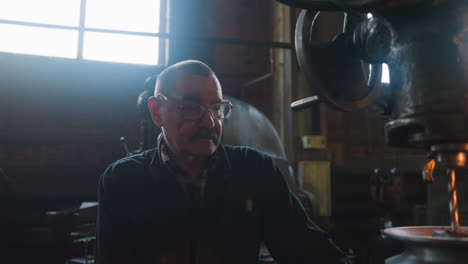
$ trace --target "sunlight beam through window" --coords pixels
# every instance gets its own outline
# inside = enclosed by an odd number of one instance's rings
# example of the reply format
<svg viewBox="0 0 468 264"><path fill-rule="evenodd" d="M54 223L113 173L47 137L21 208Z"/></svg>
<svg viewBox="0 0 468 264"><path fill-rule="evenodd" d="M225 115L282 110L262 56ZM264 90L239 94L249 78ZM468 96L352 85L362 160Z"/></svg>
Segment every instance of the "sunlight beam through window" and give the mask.
<svg viewBox="0 0 468 264"><path fill-rule="evenodd" d="M388 65L385 63L383 63L382 66L382 82L385 83L390 83L390 77Z"/></svg>
<svg viewBox="0 0 468 264"><path fill-rule="evenodd" d="M80 0L0 0L0 19L16 21L29 22L47 24L67 26L79 26Z"/></svg>
<svg viewBox="0 0 468 264"><path fill-rule="evenodd" d="M35 27L14 25L4 24L0 24L0 29L2 40L0 43L0 51L5 52L24 54L39 55L55 57L72 58L76 58L77 54L78 36L78 30L72 30L58 29Z"/></svg>
<svg viewBox="0 0 468 264"><path fill-rule="evenodd" d="M116 30L140 32L155 33L159 32L160 10L160 0L135 0L131 1L125 0L87 0L86 7L86 13L85 26L90 28L111 29Z"/></svg>
<svg viewBox="0 0 468 264"><path fill-rule="evenodd" d="M140 64L153 65L157 65L158 61L158 48L159 40L157 37L141 36L93 32L85 32L84 39L83 59L92 60L114 62Z"/></svg>

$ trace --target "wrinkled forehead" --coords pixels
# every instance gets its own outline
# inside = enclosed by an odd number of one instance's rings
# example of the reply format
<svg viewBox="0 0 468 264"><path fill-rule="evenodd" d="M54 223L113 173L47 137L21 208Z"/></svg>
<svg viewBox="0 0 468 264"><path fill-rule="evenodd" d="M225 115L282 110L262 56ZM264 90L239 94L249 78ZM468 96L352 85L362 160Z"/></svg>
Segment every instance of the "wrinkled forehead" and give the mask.
<svg viewBox="0 0 468 264"><path fill-rule="evenodd" d="M220 84L218 80L215 76L205 76L197 75L186 73L178 73L175 78L174 83L174 88L172 93L171 93L173 97L180 99L185 99L198 100L202 102L215 102L221 100L223 96L222 91Z"/></svg>

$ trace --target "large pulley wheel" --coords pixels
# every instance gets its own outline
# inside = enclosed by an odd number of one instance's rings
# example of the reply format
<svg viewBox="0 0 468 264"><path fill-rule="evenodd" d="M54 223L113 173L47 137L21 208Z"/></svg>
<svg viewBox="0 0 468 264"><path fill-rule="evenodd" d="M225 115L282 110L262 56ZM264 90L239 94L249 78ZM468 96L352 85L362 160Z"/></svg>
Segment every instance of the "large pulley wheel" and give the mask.
<svg viewBox="0 0 468 264"><path fill-rule="evenodd" d="M320 12L309 10L304 10L300 15L297 23L295 37L296 52L299 65L305 77L307 83L311 88L315 96L294 102L291 106L294 110L299 110L307 107L319 102L324 102L333 107L342 111L354 111L365 108L370 105L376 100L381 83L382 67L381 63L373 64L369 68L369 64L363 61L353 42L353 34L357 24L365 18L360 15L347 13L345 16L343 31L338 33L332 41L324 42L318 41L316 35L317 23Z"/></svg>

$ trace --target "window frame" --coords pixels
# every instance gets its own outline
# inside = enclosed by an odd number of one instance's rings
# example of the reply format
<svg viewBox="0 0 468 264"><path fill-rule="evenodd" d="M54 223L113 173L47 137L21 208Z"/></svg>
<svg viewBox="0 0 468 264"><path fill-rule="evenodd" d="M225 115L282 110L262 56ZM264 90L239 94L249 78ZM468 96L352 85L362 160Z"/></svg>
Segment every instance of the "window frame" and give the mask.
<svg viewBox="0 0 468 264"><path fill-rule="evenodd" d="M167 23L169 14L169 0L160 0L160 17L158 33L154 33L109 29L105 29L89 27L85 27L86 9L86 4L87 0L80 0L80 13L78 26L69 26L32 22L13 20L0 19L0 24L4 24L37 27L42 28L61 29L74 30L78 32L78 41L76 58L71 60L86 61L91 61L83 58L84 36L85 32L111 33L124 35L143 36L157 37L159 42L158 61L156 65L148 65L151 66L158 66L167 65L168 61L168 39L167 39L169 28ZM112 63L127 64L144 65L139 63L126 63L107 61L99 61L97 62ZM24 54L27 55L42 56L47 57L47 55L33 54ZM1 53L11 53L6 51Z"/></svg>

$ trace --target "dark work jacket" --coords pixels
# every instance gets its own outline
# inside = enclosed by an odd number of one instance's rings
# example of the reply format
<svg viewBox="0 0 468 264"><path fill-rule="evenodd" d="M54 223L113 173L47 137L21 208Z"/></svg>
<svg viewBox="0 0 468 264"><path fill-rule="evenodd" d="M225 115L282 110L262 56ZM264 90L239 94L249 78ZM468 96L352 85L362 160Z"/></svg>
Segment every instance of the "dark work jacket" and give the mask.
<svg viewBox="0 0 468 264"><path fill-rule="evenodd" d="M221 156L218 160L214 172L208 175L203 206L195 210L190 206L174 176L169 173L162 165L158 147L133 156L121 159L110 165L102 176L99 185L99 205L96 248L96 261L100 264L116 263L193 264L255 264L258 260L260 242L264 242L277 263L299 264L304 263L339 263L343 255L333 244L326 233L310 221L298 199L292 194L283 176L268 156L249 147L220 146L218 150Z"/></svg>

